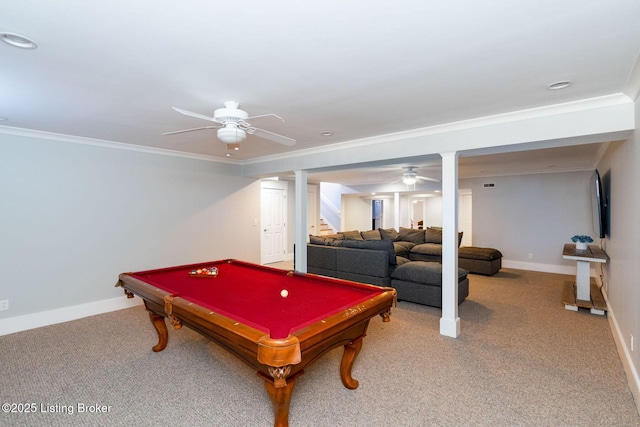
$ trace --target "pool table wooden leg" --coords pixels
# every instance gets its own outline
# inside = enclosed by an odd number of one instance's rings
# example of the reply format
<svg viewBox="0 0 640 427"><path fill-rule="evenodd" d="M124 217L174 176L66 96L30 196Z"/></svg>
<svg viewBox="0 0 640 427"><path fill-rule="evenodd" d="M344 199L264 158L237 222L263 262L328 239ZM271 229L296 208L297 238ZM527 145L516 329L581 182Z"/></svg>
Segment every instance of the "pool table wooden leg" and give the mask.
<svg viewBox="0 0 640 427"><path fill-rule="evenodd" d="M165 317L150 312L149 315L151 321L158 334L158 343L151 349L155 352L163 351L166 347L168 342L168 333L164 318Z"/></svg>
<svg viewBox="0 0 640 427"><path fill-rule="evenodd" d="M295 383L295 378L288 380L285 385L276 386L273 381L269 379L265 376L264 378L267 392L272 402L275 416L274 427L288 427L288 419L291 396Z"/></svg>
<svg viewBox="0 0 640 427"><path fill-rule="evenodd" d="M341 379L344 386L349 389L355 389L359 386L359 382L352 377L351 373L354 362L362 347L364 336L352 341L348 344L344 346L344 353L341 361L340 372Z"/></svg>

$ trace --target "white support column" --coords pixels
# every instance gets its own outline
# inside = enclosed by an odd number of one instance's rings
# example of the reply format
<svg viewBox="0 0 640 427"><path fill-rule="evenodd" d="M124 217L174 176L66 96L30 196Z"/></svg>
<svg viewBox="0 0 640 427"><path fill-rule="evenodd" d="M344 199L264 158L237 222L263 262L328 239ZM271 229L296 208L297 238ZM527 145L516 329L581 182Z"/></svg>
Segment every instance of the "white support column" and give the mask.
<svg viewBox="0 0 640 427"><path fill-rule="evenodd" d="M395 191L394 196L394 228L399 231L400 223L400 193Z"/></svg>
<svg viewBox="0 0 640 427"><path fill-rule="evenodd" d="M458 316L458 189L458 153L454 152L440 153L442 160L442 224L443 228L442 235L442 316L440 320L440 334L455 338L460 334L460 320Z"/></svg>
<svg viewBox="0 0 640 427"><path fill-rule="evenodd" d="M307 271L307 183L308 185L307 171L298 170L294 172L295 178L295 195L294 234L294 241L295 247L294 251L295 263L295 271L306 273Z"/></svg>

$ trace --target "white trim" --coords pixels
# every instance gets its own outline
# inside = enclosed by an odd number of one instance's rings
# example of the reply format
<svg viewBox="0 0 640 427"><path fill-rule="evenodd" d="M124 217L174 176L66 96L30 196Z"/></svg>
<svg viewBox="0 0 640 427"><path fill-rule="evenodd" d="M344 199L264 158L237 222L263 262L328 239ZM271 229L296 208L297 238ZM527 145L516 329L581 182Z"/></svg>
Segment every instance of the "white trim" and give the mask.
<svg viewBox="0 0 640 427"><path fill-rule="evenodd" d="M503 259L502 262L502 267L516 269L559 274L576 275L576 266L567 266L550 264L532 263L528 262L507 260Z"/></svg>
<svg viewBox="0 0 640 427"><path fill-rule="evenodd" d="M69 321L113 311L124 309L143 304L140 298L131 299L124 296L114 298L47 311L0 319L0 336L6 335L27 330Z"/></svg>
<svg viewBox="0 0 640 427"><path fill-rule="evenodd" d="M50 140L109 148L141 152L146 153L163 155L223 163L236 164L240 165L240 162L226 158L200 154L191 153L159 148L98 139L68 135L54 133L7 126L0 126L0 134L5 134L26 137Z"/></svg>
<svg viewBox="0 0 640 427"><path fill-rule="evenodd" d="M515 122L601 108L628 105L633 105L633 100L622 92L603 96L509 112L505 113L440 124L426 127L325 145L239 161L221 157L177 151L133 144L26 129L8 126L0 126L0 134L5 134L46 139L134 151L234 164L245 166L268 163L273 161L293 159L311 155L332 153L349 148L367 147L371 145L389 143L404 139L417 138L421 137Z"/></svg>
<svg viewBox="0 0 640 427"><path fill-rule="evenodd" d="M640 378L634 364L628 347L617 322L615 315L609 302L605 287L601 287L601 291L608 308L607 316L617 350L625 372L627 377L627 381L631 392L634 398L634 402L636 406L636 409L640 415Z"/></svg>
<svg viewBox="0 0 640 427"><path fill-rule="evenodd" d="M457 317L453 319L442 317L441 316L439 325L440 327L440 334L447 337L456 338L460 335L461 331L460 326L460 319L461 318Z"/></svg>

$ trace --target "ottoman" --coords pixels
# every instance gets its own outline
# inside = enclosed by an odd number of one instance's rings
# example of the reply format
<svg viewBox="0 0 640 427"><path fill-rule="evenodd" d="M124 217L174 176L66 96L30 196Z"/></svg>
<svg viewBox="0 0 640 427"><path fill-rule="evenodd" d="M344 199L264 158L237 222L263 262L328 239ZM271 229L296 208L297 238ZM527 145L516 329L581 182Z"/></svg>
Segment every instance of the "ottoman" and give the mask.
<svg viewBox="0 0 640 427"><path fill-rule="evenodd" d="M502 256L501 252L496 249L490 248L474 247L468 246L470 247L460 247L458 250L458 265L459 267L467 270L468 272L486 275L493 275L499 271L501 267L501 260Z"/></svg>
<svg viewBox="0 0 640 427"><path fill-rule="evenodd" d="M397 299L441 308L442 306L442 265L436 262L416 261L411 261L398 266L391 275L391 286L395 288L397 292ZM465 300L469 293L469 282L466 269L458 268L458 304Z"/></svg>

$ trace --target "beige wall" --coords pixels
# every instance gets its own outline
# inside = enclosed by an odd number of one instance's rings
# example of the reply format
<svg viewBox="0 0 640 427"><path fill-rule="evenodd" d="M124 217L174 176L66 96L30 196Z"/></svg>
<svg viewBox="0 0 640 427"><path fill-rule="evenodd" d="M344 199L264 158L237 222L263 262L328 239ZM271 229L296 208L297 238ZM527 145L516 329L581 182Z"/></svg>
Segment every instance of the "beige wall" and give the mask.
<svg viewBox="0 0 640 427"><path fill-rule="evenodd" d="M640 290L640 222L640 101L636 100L636 133L628 140L611 144L598 166L603 181L604 193L608 194L609 202L608 212L610 215L608 223L609 232L603 242L603 246L610 258L608 263L604 265L605 288L610 308L609 320L618 339L619 351L627 372L636 402L640 401L638 370L640 369ZM634 336L634 350L631 350L631 336Z"/></svg>
<svg viewBox="0 0 640 427"><path fill-rule="evenodd" d="M200 160L21 136L0 135L0 222L1 226L0 267L4 277L0 286L0 300L9 300L9 310L0 312L0 320L19 316L120 297L123 291L114 288L119 273L232 257L259 263L260 253L258 227L253 226L253 218L259 218L260 191L258 182L241 176L237 166Z"/></svg>

